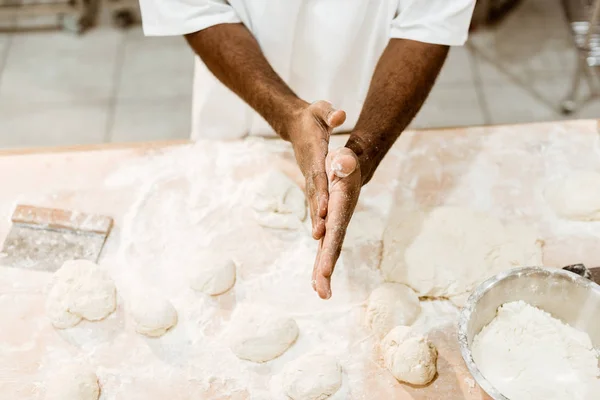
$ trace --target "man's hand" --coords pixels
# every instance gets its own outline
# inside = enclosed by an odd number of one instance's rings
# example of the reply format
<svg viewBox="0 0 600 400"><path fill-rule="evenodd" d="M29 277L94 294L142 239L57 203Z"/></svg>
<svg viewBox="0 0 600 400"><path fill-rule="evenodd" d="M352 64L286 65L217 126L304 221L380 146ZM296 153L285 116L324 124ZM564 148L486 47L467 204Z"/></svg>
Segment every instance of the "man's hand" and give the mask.
<svg viewBox="0 0 600 400"><path fill-rule="evenodd" d="M329 140L332 130L344 123L346 116L344 111L335 109L327 101L318 101L300 108L294 116L282 134L283 138L291 141L298 164L306 180L306 192L309 205L312 224L312 236L317 240L322 238L326 230L326 217L328 213L329 194L326 167L326 159L328 151Z"/></svg>
<svg viewBox="0 0 600 400"><path fill-rule="evenodd" d="M331 291L330 280L336 263L340 255L345 234L358 200L362 184L361 171L358 158L351 149L343 147L328 154L326 162L327 177L329 189L329 198L325 223L325 236L320 240L312 277L313 288L321 298L326 299L331 298Z"/></svg>

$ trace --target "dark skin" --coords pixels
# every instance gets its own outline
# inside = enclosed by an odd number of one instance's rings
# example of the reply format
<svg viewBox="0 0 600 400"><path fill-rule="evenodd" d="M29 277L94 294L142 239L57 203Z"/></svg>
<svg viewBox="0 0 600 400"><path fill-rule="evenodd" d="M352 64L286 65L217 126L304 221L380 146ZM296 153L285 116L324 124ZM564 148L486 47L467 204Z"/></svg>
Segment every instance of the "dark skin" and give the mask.
<svg viewBox="0 0 600 400"><path fill-rule="evenodd" d="M345 235L363 185L369 182L381 161L394 143L419 110L431 89L448 53L448 47L402 39L391 39L378 62L359 119L344 148L328 152L329 138L333 129L344 123L346 116L344 111L335 109L326 100L309 103L299 98L271 67L250 31L242 24L221 24L185 36L189 44L216 77L261 115L283 139L291 142L299 166L306 180L306 192L310 210L313 237L320 242L313 271L312 286L322 299L331 298L331 277L342 248Z"/></svg>

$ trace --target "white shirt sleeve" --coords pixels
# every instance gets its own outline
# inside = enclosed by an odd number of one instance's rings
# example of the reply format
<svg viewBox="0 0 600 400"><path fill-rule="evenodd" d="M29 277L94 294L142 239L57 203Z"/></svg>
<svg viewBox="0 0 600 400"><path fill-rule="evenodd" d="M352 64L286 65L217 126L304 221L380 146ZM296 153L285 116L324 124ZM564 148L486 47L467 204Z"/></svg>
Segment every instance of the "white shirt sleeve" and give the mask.
<svg viewBox="0 0 600 400"><path fill-rule="evenodd" d="M199 31L218 24L227 23L237 23L241 21L233 8L228 4L226 0L140 0L140 5L144 34L148 36L169 36L182 35Z"/></svg>
<svg viewBox="0 0 600 400"><path fill-rule="evenodd" d="M476 0L399 0L398 13L392 22L390 32L390 37L407 39L429 43L454 46L466 43L470 23Z"/></svg>

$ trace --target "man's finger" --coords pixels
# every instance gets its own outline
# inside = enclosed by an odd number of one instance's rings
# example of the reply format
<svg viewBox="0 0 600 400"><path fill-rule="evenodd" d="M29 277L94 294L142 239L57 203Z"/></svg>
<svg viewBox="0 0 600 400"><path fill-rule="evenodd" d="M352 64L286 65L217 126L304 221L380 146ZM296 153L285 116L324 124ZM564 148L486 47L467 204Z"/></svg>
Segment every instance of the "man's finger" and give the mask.
<svg viewBox="0 0 600 400"><path fill-rule="evenodd" d="M358 165L358 160L353 151L345 147L342 147L328 153L326 160L326 170L331 172L330 173L329 181L333 181L334 177L343 178L347 177L355 171Z"/></svg>
<svg viewBox="0 0 600 400"><path fill-rule="evenodd" d="M341 125L345 122L346 117L346 113L342 110L338 110L333 107L330 103L321 100L314 103L310 105L311 108L315 115L330 129L337 127Z"/></svg>
<svg viewBox="0 0 600 400"><path fill-rule="evenodd" d="M311 281L311 285L314 291L318 290L317 289L316 284L317 273L317 269L319 264L320 254L323 240L320 240L318 244L317 253L314 264L313 269Z"/></svg>
<svg viewBox="0 0 600 400"><path fill-rule="evenodd" d="M325 217L327 214L327 204L329 199L328 190L328 184L327 177L324 171L312 172L307 179L307 188L311 187L311 190L307 190L308 201L310 206L312 225L312 235L314 239L319 240L325 235Z"/></svg>

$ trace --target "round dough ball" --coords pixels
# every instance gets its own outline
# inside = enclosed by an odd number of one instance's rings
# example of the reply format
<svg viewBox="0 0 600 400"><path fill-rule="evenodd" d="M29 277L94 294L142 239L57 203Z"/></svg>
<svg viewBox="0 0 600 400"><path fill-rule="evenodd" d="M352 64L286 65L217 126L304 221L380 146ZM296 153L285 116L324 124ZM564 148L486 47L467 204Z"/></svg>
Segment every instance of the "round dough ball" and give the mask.
<svg viewBox="0 0 600 400"><path fill-rule="evenodd" d="M47 386L45 400L98 400L100 394L100 390L97 377L93 370L87 365L73 364L62 368L53 376Z"/></svg>
<svg viewBox="0 0 600 400"><path fill-rule="evenodd" d="M192 279L190 283L191 288L212 296L223 294L233 287L236 279L236 265L232 260L228 259L227 260L217 261L215 265L198 271Z"/></svg>
<svg viewBox="0 0 600 400"><path fill-rule="evenodd" d="M130 310L130 314L134 322L136 331L141 334L151 337L158 337L163 335L178 322L177 313L170 301L159 296L143 295L137 295L132 302Z"/></svg>
<svg viewBox="0 0 600 400"><path fill-rule="evenodd" d="M285 394L293 400L323 400L331 396L338 391L342 383L342 376L341 369L336 359L331 356L320 354L310 354L301 357L289 363L284 367L283 372L282 383Z"/></svg>
<svg viewBox="0 0 600 400"><path fill-rule="evenodd" d="M415 292L407 286L399 283L383 283L372 292L369 298L366 313L368 325L377 337L382 338L394 327L400 325L411 325L417 318L421 310L419 299Z"/></svg>
<svg viewBox="0 0 600 400"><path fill-rule="evenodd" d="M567 219L585 221L600 221L600 173L591 171L578 171L572 173L561 180L553 183L548 186L545 191L545 197L551 207L558 215Z"/></svg>
<svg viewBox="0 0 600 400"><path fill-rule="evenodd" d="M425 385L432 381L436 374L437 351L434 345L421 335L411 334L411 327L403 326L398 326L389 332L381 343L385 366L397 380L416 385Z"/></svg>
<svg viewBox="0 0 600 400"><path fill-rule="evenodd" d="M412 288L422 297L445 297L460 306L474 288L488 278L500 272L516 267L542 265L542 248L543 242L535 227L522 221L505 222L489 214L462 207L444 206L425 211L410 206L394 208L383 236L383 253L380 268L386 280L406 284Z"/></svg>
<svg viewBox="0 0 600 400"><path fill-rule="evenodd" d="M97 321L105 318L116 309L116 289L114 283L98 265L87 260L66 261L61 268L54 275L54 283L48 295L46 303L46 313L55 328L63 329L74 326L82 320Z"/></svg>
<svg viewBox="0 0 600 400"><path fill-rule="evenodd" d="M232 351L238 358L259 363L266 362L278 357L286 351L296 340L299 334L299 330L296 323L293 319L271 315L267 312L246 312L238 314L237 320L232 323L230 333L230 347Z"/></svg>
<svg viewBox="0 0 600 400"><path fill-rule="evenodd" d="M278 170L272 170L261 176L257 186L257 191L253 201L252 206L256 213L256 220L261 226L274 229L284 229L289 230L296 229L302 226L301 222L304 221L307 215L307 205L304 193L301 188L284 173Z"/></svg>

